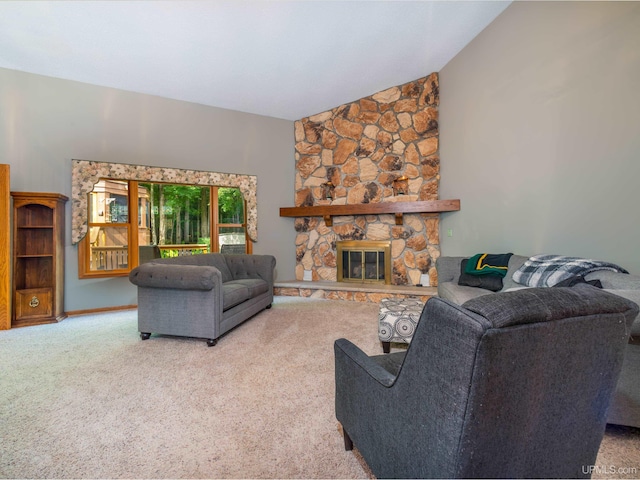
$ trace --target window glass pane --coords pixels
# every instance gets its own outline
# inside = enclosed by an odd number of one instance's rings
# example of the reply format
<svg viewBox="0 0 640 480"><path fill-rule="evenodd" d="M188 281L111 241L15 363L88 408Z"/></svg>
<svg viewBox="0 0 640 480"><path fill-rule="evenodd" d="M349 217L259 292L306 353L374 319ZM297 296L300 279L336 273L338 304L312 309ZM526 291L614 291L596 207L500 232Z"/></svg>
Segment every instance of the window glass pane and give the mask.
<svg viewBox="0 0 640 480"><path fill-rule="evenodd" d="M343 279L347 279L350 278L349 259L349 251L345 250L343 251L342 252L342 275Z"/></svg>
<svg viewBox="0 0 640 480"><path fill-rule="evenodd" d="M244 200L240 191L238 188L226 188L220 187L218 190L218 222L222 224L244 224Z"/></svg>
<svg viewBox="0 0 640 480"><path fill-rule="evenodd" d="M218 239L221 253L236 254L246 252L246 244L245 229L242 227L220 227L218 230Z"/></svg>
<svg viewBox="0 0 640 480"><path fill-rule="evenodd" d="M138 194L139 213L138 218L138 227L139 245L156 245L160 246L171 245L176 247L170 249L162 249L166 255L174 256L186 253L201 253L210 251L210 187L204 187L188 185L169 184L139 183Z"/></svg>
<svg viewBox="0 0 640 480"><path fill-rule="evenodd" d="M361 279L363 275L362 274L362 251L349 251L349 273L348 278L357 279Z"/></svg>
<svg viewBox="0 0 640 480"><path fill-rule="evenodd" d="M92 226L89 228L90 254L89 264L90 271L104 271L124 269L128 268L128 227Z"/></svg>
<svg viewBox="0 0 640 480"><path fill-rule="evenodd" d="M378 251L365 251L365 274L364 278L368 280L376 280L379 278L378 273Z"/></svg>
<svg viewBox="0 0 640 480"><path fill-rule="evenodd" d="M128 182L108 179L102 179L95 185L93 190L89 195L89 223L128 223Z"/></svg>

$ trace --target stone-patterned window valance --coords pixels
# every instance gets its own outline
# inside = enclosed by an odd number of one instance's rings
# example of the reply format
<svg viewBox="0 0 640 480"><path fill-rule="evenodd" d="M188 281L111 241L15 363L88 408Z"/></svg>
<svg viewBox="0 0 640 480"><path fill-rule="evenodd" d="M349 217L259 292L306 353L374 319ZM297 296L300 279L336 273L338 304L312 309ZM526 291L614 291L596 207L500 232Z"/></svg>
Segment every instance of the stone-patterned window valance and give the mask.
<svg viewBox="0 0 640 480"><path fill-rule="evenodd" d="M206 186L234 187L239 188L247 204L246 220L247 224L247 235L252 241L257 242L257 176L248 175L221 173L173 168L158 167L78 160L72 160L72 243L76 244L82 240L88 231L88 195L101 178L150 182L199 185Z"/></svg>

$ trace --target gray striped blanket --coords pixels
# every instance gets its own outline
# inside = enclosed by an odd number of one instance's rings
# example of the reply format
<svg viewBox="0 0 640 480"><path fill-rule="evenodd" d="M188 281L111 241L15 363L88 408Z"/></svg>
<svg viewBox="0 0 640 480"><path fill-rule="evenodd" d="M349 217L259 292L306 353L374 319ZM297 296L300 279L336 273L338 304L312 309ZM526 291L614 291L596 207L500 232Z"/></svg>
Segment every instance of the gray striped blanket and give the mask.
<svg viewBox="0 0 640 480"><path fill-rule="evenodd" d="M514 282L531 287L550 287L562 281L574 276L584 276L594 271L602 270L606 270L623 273L629 273L624 269L611 263L588 259L556 255L537 255L531 257L517 270L513 274L512 278Z"/></svg>

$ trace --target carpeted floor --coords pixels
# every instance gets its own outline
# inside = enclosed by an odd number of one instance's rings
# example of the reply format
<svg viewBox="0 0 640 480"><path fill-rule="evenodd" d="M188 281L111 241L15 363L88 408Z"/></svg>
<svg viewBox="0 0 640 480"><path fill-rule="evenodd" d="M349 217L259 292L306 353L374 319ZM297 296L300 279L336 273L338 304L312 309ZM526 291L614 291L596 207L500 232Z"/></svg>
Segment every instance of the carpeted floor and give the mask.
<svg viewBox="0 0 640 480"><path fill-rule="evenodd" d="M223 337L215 347L208 348L203 340L158 337L142 342L137 335L136 311L72 317L58 324L0 331L0 478L366 478L371 476L357 453L344 451L343 440L333 409L333 340L346 336L369 354L382 353L377 337L377 305L278 296L272 309L263 312ZM609 427L592 477L596 478L640 478L640 430Z"/></svg>

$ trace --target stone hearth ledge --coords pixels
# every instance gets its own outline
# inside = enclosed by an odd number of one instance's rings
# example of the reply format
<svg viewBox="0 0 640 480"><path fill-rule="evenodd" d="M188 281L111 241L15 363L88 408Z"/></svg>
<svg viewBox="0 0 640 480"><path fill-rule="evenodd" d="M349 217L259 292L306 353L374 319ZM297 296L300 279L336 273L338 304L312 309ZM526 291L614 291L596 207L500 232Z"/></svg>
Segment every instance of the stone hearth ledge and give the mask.
<svg viewBox="0 0 640 480"><path fill-rule="evenodd" d="M274 295L285 296L294 296L335 300L341 300L378 303L384 298L397 298L416 297L425 302L430 298L437 295L437 288L412 286L342 282L318 281L303 281L291 280L291 281L274 282Z"/></svg>

